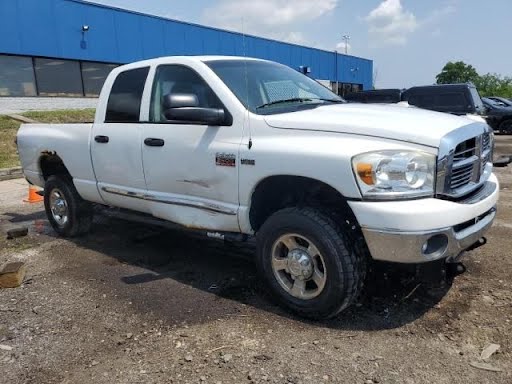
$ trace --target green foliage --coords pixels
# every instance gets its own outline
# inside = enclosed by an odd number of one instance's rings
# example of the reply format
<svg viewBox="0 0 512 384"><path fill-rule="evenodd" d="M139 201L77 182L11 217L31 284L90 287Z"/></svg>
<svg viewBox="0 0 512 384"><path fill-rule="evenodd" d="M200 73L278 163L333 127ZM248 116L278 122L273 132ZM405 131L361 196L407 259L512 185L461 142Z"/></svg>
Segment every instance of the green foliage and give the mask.
<svg viewBox="0 0 512 384"><path fill-rule="evenodd" d="M499 96L508 98L512 98L512 77L502 77L500 74L490 73L480 76L477 72L474 67L461 61L457 62L448 62L443 68L441 72L436 76L437 84L447 84L473 82L477 88L482 97L489 96Z"/></svg>
<svg viewBox="0 0 512 384"><path fill-rule="evenodd" d="M437 84L449 84L458 83L475 82L479 76L477 72L474 67L461 61L456 62L448 62L444 67L441 72L436 77Z"/></svg>
<svg viewBox="0 0 512 384"><path fill-rule="evenodd" d="M67 110L45 111L32 111L23 113L23 115L39 122L44 123L83 123L92 122L94 119L95 109L83 109L79 110Z"/></svg>
<svg viewBox="0 0 512 384"><path fill-rule="evenodd" d="M508 77L503 77L498 74L493 74L489 73L479 77L475 82L475 84L479 92L482 97L489 96L499 96L507 98L512 98L512 78Z"/></svg>
<svg viewBox="0 0 512 384"><path fill-rule="evenodd" d="M14 142L17 130L20 124L19 122L13 120L6 116L0 115L0 168L7 168L14 167L19 165L18 154L17 156L16 146Z"/></svg>

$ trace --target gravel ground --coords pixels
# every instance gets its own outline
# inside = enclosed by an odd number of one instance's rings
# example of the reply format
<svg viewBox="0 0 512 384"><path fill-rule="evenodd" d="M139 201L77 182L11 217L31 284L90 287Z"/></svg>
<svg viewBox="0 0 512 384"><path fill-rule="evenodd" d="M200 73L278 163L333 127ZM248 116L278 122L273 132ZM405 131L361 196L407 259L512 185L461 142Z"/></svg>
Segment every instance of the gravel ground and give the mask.
<svg viewBox="0 0 512 384"><path fill-rule="evenodd" d="M62 110L67 109L79 109L96 108L98 98L78 98L56 97L0 97L0 114L7 114L20 113L30 111Z"/></svg>
<svg viewBox="0 0 512 384"><path fill-rule="evenodd" d="M0 382L13 383L365 383L512 383L512 298L510 277L512 272L512 168L496 169L502 184L498 218L488 237L488 244L466 254L464 261L468 271L456 278L451 286L437 286L421 283L403 274L392 276L378 274L369 282L370 290L362 301L332 321L316 323L294 318L274 305L257 281L251 245L228 245L190 233L162 230L102 217L96 219L93 234L72 241L56 238L44 217L41 205L30 206L10 203L0 208L0 225L28 224L31 230L28 237L12 240L0 239L0 263L7 260L24 260L29 271L25 282L20 288L0 290ZM512 137L498 137L497 152L512 153ZM481 357L482 350L492 343L500 344L499 351L484 361Z"/></svg>

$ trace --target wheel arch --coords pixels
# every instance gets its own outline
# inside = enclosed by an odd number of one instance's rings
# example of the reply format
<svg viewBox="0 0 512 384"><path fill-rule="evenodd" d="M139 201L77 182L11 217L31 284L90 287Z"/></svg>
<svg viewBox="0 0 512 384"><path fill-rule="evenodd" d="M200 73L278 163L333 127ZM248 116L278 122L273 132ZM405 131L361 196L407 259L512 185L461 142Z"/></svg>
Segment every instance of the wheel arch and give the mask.
<svg viewBox="0 0 512 384"><path fill-rule="evenodd" d="M257 232L266 219L276 212L281 209L295 206L300 207L308 206L331 210L337 214L355 220L353 213L349 205L346 197L334 187L323 181L313 178L294 175L273 175L260 180L255 186L251 194L249 213L249 222L254 232Z"/></svg>
<svg viewBox="0 0 512 384"><path fill-rule="evenodd" d="M506 116L499 122L498 127L500 130L504 130L507 128L512 128L512 116ZM512 132L512 131L510 132L511 134Z"/></svg>
<svg viewBox="0 0 512 384"><path fill-rule="evenodd" d="M63 160L56 152L50 151L45 151L40 154L38 162L40 170L44 180L46 181L50 176L57 175L72 179L72 177Z"/></svg>

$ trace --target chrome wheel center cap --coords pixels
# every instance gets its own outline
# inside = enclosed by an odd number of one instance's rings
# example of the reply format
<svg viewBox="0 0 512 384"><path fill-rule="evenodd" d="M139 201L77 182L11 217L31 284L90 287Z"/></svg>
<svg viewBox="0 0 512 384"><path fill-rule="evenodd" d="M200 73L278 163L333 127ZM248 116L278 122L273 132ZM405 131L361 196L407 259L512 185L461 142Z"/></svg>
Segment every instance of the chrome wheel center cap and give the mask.
<svg viewBox="0 0 512 384"><path fill-rule="evenodd" d="M307 251L300 249L295 249L290 251L288 255L288 269L291 276L298 279L303 280L309 279L312 275L314 270L314 266L311 258Z"/></svg>
<svg viewBox="0 0 512 384"><path fill-rule="evenodd" d="M54 207L55 211L55 214L60 215L62 215L66 213L66 205L64 200L60 199L58 199L55 203Z"/></svg>

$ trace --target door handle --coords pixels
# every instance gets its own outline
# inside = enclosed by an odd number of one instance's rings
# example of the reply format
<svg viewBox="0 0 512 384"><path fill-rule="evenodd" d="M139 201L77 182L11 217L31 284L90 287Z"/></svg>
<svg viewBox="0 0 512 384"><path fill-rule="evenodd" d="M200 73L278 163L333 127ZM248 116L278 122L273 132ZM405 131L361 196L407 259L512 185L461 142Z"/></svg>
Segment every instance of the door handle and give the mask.
<svg viewBox="0 0 512 384"><path fill-rule="evenodd" d="M163 139L155 138L147 138L144 140L144 144L148 146L159 147L160 147L164 146L165 142Z"/></svg>
<svg viewBox="0 0 512 384"><path fill-rule="evenodd" d="M108 136L98 135L99 136L95 136L94 140L98 143L107 143L109 142L109 138Z"/></svg>

